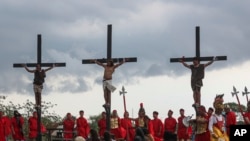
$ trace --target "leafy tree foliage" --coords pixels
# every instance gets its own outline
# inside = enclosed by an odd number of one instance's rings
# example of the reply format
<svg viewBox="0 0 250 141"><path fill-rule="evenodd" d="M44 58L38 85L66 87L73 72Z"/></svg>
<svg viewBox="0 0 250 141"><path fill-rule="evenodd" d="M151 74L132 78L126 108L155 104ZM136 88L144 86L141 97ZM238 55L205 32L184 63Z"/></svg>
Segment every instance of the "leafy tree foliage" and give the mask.
<svg viewBox="0 0 250 141"><path fill-rule="evenodd" d="M28 118L33 115L32 114L35 110L34 105L35 107L35 104L29 100L26 100L26 102L22 104L15 104L11 101L7 101L9 102L6 104L4 102L5 99L0 99L0 109L6 114L4 115L9 117L9 118L13 117L14 111L15 110L17 110L23 116L25 120L24 127L24 133L27 137L28 133ZM50 102L46 102L42 101L42 106L41 121L44 126L48 128L50 127L54 127L58 125L58 123L61 123L62 119L61 117L54 112L52 114L49 110L58 105Z"/></svg>

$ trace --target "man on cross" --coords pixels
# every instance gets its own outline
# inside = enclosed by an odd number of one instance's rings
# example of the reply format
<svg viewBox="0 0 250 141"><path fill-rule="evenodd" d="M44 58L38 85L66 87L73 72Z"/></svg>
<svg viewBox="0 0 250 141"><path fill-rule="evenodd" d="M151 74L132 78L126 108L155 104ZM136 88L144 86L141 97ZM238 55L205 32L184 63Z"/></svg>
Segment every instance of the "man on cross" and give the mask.
<svg viewBox="0 0 250 141"><path fill-rule="evenodd" d="M193 59L193 64L189 65L184 61L185 58L183 57L180 61L184 66L190 69L191 69L191 87L193 91L194 106L198 106L202 103L200 103L201 95L200 90L201 92L201 87L203 86L202 79L204 78L205 74L205 68L213 63L216 58L215 56L214 59L205 64L200 64L200 62L199 58L195 57Z"/></svg>
<svg viewBox="0 0 250 141"><path fill-rule="evenodd" d="M96 60L94 62L98 65L102 66L104 69L103 84L104 96L105 104L102 106L110 106L110 100L111 92L113 92L117 89L112 85L112 74L114 73L115 69L121 65L126 62L126 59L122 59L124 60L118 63L119 64L114 64L112 60L107 60L107 62L108 63L104 64Z"/></svg>
<svg viewBox="0 0 250 141"><path fill-rule="evenodd" d="M27 72L34 73L33 88L35 95L35 101L36 107L42 106L41 105L41 93L43 88L43 84L45 80L44 79L46 76L45 71L46 73L49 69L50 70L56 66L54 65L46 69L41 69L41 65L39 64L36 65L36 69L32 70L31 70L26 66L28 65L23 64L23 66Z"/></svg>

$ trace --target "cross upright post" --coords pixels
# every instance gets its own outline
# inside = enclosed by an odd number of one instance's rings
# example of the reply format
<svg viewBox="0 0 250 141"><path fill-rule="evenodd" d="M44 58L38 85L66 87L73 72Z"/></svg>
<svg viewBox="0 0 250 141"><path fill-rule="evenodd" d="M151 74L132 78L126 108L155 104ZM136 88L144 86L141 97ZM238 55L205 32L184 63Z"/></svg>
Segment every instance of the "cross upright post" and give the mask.
<svg viewBox="0 0 250 141"><path fill-rule="evenodd" d="M62 62L56 63L42 63L42 39L41 34L38 34L37 37L37 61L36 63L14 63L13 66L14 68L18 68L25 67L22 65L26 64L27 67L36 67L39 63L41 67L52 67L50 66L59 67L65 67L66 65L66 63L60 63ZM42 141L41 126L41 105L39 106L37 106L36 109L38 117L37 122L37 131L38 129L37 141Z"/></svg>
<svg viewBox="0 0 250 141"><path fill-rule="evenodd" d="M182 61L188 62L192 62L194 57L200 58L198 59L201 61L209 61L213 60L214 56L210 56L202 57L200 55L200 27L198 26L196 26L196 45L195 56L193 57L185 57L184 60ZM227 56L216 56L217 60L216 58L216 61L220 61L227 60ZM183 58L170 58L170 62L173 63L180 62L181 59L183 59Z"/></svg>
<svg viewBox="0 0 250 141"><path fill-rule="evenodd" d="M114 63L122 62L125 58L126 62L137 62L137 58L135 57L118 58L112 58L112 25L110 24L108 25L107 26L107 56L106 58L98 59L84 59L82 60L82 64L94 64L96 63L92 60L95 60L101 63L106 63L110 60L112 60L113 64ZM110 106L106 107L105 108L107 118L106 123L107 127L106 125L107 131L110 131L110 116L111 112L110 114L111 108L111 96L108 97L108 98L110 102Z"/></svg>

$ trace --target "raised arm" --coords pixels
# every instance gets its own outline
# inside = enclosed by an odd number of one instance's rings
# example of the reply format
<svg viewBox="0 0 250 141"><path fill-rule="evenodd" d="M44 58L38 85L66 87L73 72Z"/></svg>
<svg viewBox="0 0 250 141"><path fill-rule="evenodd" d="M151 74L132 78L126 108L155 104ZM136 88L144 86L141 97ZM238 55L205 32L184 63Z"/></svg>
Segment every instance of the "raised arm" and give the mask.
<svg viewBox="0 0 250 141"><path fill-rule="evenodd" d="M119 62L118 64L114 65L114 68L116 68L122 65L123 64L128 60L124 58L123 61Z"/></svg>
<svg viewBox="0 0 250 141"><path fill-rule="evenodd" d="M184 56L181 60L180 58L180 61L183 65L184 66L188 68L190 68L190 64L189 66L188 64L184 62Z"/></svg>
<svg viewBox="0 0 250 141"><path fill-rule="evenodd" d="M44 69L45 72L49 70L50 70L55 67L55 64L52 65L52 66L46 69Z"/></svg>
<svg viewBox="0 0 250 141"><path fill-rule="evenodd" d="M214 57L213 60L208 62L209 63L204 64L204 67L206 67L210 65L216 60L217 60L217 57Z"/></svg>
<svg viewBox="0 0 250 141"><path fill-rule="evenodd" d="M96 60L94 60L95 63L100 66L104 67L106 66L102 63Z"/></svg>
<svg viewBox="0 0 250 141"><path fill-rule="evenodd" d="M24 67L27 72L33 73L37 70L31 70L28 68L26 64L21 65Z"/></svg>

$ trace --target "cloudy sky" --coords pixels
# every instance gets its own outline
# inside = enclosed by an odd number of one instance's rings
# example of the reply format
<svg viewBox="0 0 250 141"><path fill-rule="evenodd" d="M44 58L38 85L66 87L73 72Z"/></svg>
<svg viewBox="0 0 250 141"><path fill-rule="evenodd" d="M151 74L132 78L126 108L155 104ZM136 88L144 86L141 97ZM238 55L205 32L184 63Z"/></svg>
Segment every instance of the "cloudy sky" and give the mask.
<svg viewBox="0 0 250 141"><path fill-rule="evenodd" d="M107 43L107 25L111 23L113 28L112 37L112 57L137 57L138 61L134 63L127 63L119 67L113 75L113 84L118 88L112 95L112 109L116 109L121 117L124 110L123 97L118 94L124 85L126 92L126 106L131 116L136 117L140 103L144 103L147 114L151 117L154 110L158 111L160 118L164 119L167 115L167 110L172 109L175 117L179 117L178 110L184 107L187 116L195 113L191 106L193 102L190 84L190 71L179 63L170 63L170 58L186 56L191 57L195 56L195 27L200 25L200 36L201 56L208 56L227 55L227 61L218 61L206 68L206 73L201 101L206 107L210 107L216 94L225 94L225 102L238 102L231 94L234 85L239 92L239 97L242 104L246 104L246 99L241 93L245 86L250 87L249 77L250 63L250 49L249 45L250 33L249 7L250 1L246 0L237 1L233 0L212 0L208 1L192 0L181 1L171 0L93 0L89 1L77 0L72 1L66 0L45 0L41 1L23 0L0 0L0 44L1 48L0 57L0 95L8 96L5 102L12 101L16 104L23 103L28 99L34 102L34 96L32 88L33 74L27 72L22 68L13 68L13 63L36 63L37 35L42 34L42 62L66 62L66 67L55 68L47 72L43 93L43 100L52 102L59 105L52 110L63 116L68 112L78 117L78 110L84 109L86 117L99 114L104 110L102 106L104 102L101 82L103 74L103 68L94 64L82 64L81 59L105 58Z"/></svg>

